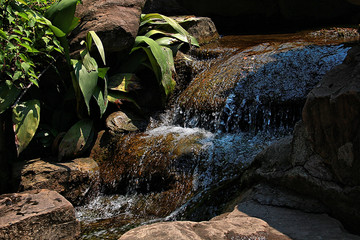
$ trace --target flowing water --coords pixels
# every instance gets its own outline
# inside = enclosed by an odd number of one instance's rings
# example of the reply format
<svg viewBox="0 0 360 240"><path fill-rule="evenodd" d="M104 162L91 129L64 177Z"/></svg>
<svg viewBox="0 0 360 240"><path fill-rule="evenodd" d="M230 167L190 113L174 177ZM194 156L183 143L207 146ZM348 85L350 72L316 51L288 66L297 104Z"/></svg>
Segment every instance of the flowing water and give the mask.
<svg viewBox="0 0 360 240"><path fill-rule="evenodd" d="M136 226L153 222L181 219L189 209L206 196L211 189L239 176L256 154L274 141L290 133L294 125L301 117L301 109L306 99L306 95L320 80L326 72L343 61L351 45L349 42L358 40L358 36L353 29L347 30L335 29L290 34L251 36L230 36L208 45L184 57L183 65L177 68L181 72L183 68L190 69L186 75L191 77L183 83L178 83L181 87L172 101L173 105L158 119L153 121L146 132L124 137L116 149L119 153L107 168L121 172L126 177L116 176L108 180L107 193L99 196L87 205L76 208L76 213L83 226L83 239L116 239L124 232ZM131 165L130 170L124 170L124 165ZM197 216L196 219L204 219L210 216ZM109 171L102 174L111 175ZM218 214L214 208L213 215Z"/></svg>

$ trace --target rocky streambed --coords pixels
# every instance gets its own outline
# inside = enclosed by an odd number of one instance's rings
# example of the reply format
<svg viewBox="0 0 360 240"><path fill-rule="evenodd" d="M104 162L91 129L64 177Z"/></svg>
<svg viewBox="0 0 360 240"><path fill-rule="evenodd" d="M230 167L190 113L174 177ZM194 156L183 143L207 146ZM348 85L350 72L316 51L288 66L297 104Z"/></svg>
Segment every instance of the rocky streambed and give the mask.
<svg viewBox="0 0 360 240"><path fill-rule="evenodd" d="M324 30L287 34L223 37L199 49L179 54L176 59L177 77L177 89L165 111L151 116L150 120L129 118L126 122L127 129L108 118L107 129L99 133L89 158L75 160L70 163L51 163L40 159L28 162L22 167L21 190L46 188L58 191L76 206L76 212L69 213L74 232L78 232L75 215L82 225L81 239L139 239L167 239L175 236L186 239L257 239L360 239L352 233L359 234L360 207L359 182L359 98L359 49L354 48L349 52L359 37L355 29L333 28ZM8 205L17 202L9 196L2 197L0 211L4 212ZM68 202L53 195L54 201L63 203L68 212ZM0 227L0 235L8 228L2 220ZM124 117L127 112L113 114L111 118ZM145 126L145 131L138 130L135 125ZM26 203L37 197L24 197ZM15 211L22 212L22 205ZM45 194L41 191L30 194Z"/></svg>

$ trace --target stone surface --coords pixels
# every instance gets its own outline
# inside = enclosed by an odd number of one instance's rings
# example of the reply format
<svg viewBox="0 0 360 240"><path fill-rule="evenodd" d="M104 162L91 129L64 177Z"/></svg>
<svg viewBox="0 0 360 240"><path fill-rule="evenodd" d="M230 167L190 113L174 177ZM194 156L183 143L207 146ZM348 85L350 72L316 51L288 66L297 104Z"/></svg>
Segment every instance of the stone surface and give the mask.
<svg viewBox="0 0 360 240"><path fill-rule="evenodd" d="M177 124L193 127L200 127L214 131L221 127L226 132L239 131L260 130L282 126L292 128L297 121L301 119L301 111L308 93L322 78L330 69L344 61L347 51L351 48L335 44L340 44L343 38L339 36L331 41L334 45L323 46L329 43L318 37L319 32L315 31L310 33L300 33L293 35L280 35L272 36L264 35L257 37L251 36L225 37L214 43L206 45L191 56L188 62L183 60L179 62L191 65L195 70L190 74L194 76L192 80L180 94L175 102L180 107L176 110L179 116L175 120ZM330 35L337 35L332 31L326 31ZM218 126L220 121L225 126ZM219 54L219 48L223 50ZM349 30L350 35L354 32ZM186 75L180 71L182 76ZM354 37L358 37L357 32Z"/></svg>
<svg viewBox="0 0 360 240"><path fill-rule="evenodd" d="M350 234L343 230L343 226L337 220L330 217L326 214L307 213L289 208L270 206L272 205L260 204L255 201L247 201L239 204L238 209L251 217L259 218L265 221L273 228L286 235L291 239L311 240L320 239L331 239L354 240L359 240L360 236Z"/></svg>
<svg viewBox="0 0 360 240"><path fill-rule="evenodd" d="M85 203L88 199L97 194L99 181L98 165L92 158L79 158L69 162L59 163L53 163L38 159L32 160L26 163L22 170L21 174L20 191L23 191L37 189L47 189L56 191L61 194L74 205L79 205Z"/></svg>
<svg viewBox="0 0 360 240"><path fill-rule="evenodd" d="M182 16L177 16L179 17L174 17L172 18L180 22L184 22L180 24L193 36L197 39L200 45L207 43L208 43L217 39L220 37L217 31L216 27L214 23L210 18L206 17L183 16Z"/></svg>
<svg viewBox="0 0 360 240"><path fill-rule="evenodd" d="M327 163L316 153L311 148L311 143L308 139L308 134L303 124L299 123L295 129L293 138L286 138L272 145L256 156L251 166L242 177L242 182L243 186L250 186L255 183L265 183L270 184L278 188L284 188L294 192L299 196L305 196L321 203L323 213L327 213L341 221L346 228L356 233L359 233L360 209L360 186L355 186L343 185L336 177ZM292 207L313 213L314 209L291 205L286 207ZM294 204L293 200L289 202Z"/></svg>
<svg viewBox="0 0 360 240"><path fill-rule="evenodd" d="M75 217L75 212L73 206L62 196L55 191L45 190L33 190L25 192L0 195L0 239L22 239L26 240L35 239L76 239L80 233L80 226Z"/></svg>
<svg viewBox="0 0 360 240"><path fill-rule="evenodd" d="M107 117L106 122L106 126L111 132L115 133L132 132L136 131L145 130L147 126L147 122L146 120L129 113L127 113L120 111L116 111L118 112L114 112Z"/></svg>
<svg viewBox="0 0 360 240"><path fill-rule="evenodd" d="M265 222L257 218L250 217L236 209L233 212L221 215L209 221L199 222L182 221L172 222L156 223L151 225L139 227L129 231L119 238L120 240L155 239L159 240L178 239L186 240L217 239L257 239L280 240L290 240L290 238L269 225Z"/></svg>
<svg viewBox="0 0 360 240"><path fill-rule="evenodd" d="M110 52L120 52L129 50L133 46L135 37L136 37L139 25L141 10L145 4L145 0L125 0L121 1L111 0L98 0L94 1L90 0L83 0L83 4L79 4L75 15L80 18L81 22L78 28L74 30L71 44L78 49L80 41L84 40L88 31L93 30L99 35L103 43L105 51Z"/></svg>
<svg viewBox="0 0 360 240"><path fill-rule="evenodd" d="M335 68L326 75L323 79L309 94L303 110L303 119L315 150L323 159L325 163L329 166L340 182L349 186L360 186L360 180L360 107L360 48L356 47L351 50L348 55L343 64Z"/></svg>

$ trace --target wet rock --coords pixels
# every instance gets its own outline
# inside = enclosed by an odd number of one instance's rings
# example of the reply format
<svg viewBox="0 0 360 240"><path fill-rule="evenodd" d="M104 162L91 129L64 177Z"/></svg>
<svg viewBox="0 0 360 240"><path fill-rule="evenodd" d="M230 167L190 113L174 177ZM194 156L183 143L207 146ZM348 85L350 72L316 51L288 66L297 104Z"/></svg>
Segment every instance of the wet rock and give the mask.
<svg viewBox="0 0 360 240"><path fill-rule="evenodd" d="M80 226L75 217L75 212L73 206L65 198L55 191L45 190L33 190L25 192L0 195L0 239L69 239L76 239L80 233Z"/></svg>
<svg viewBox="0 0 360 240"><path fill-rule="evenodd" d="M170 128L166 127L160 127L144 133L132 133L124 135L114 135L108 132L100 132L97 141L92 149L91 156L99 165L102 182L107 192L125 193L134 191L143 193L167 191L178 187L177 184L183 184L185 189L192 188L191 177L195 166L193 165L196 158L202 151L203 144L200 141L205 138L207 133L203 131L190 130L187 132L179 127Z"/></svg>
<svg viewBox="0 0 360 240"><path fill-rule="evenodd" d="M250 217L236 209L233 212L221 215L209 221L203 222L196 222L184 221L172 222L156 223L151 225L139 227L129 231L119 238L121 240L132 239L130 240L143 239L157 239L161 240L170 239L194 239L198 240L205 239L266 239L289 240L290 238L258 218Z"/></svg>
<svg viewBox="0 0 360 240"><path fill-rule="evenodd" d="M344 184L350 186L360 186L360 177L359 173L360 169L360 132L360 67L359 62L360 49L357 47L352 49L342 65L335 68L326 75L323 79L309 94L303 110L303 118L313 146L315 150L323 159L324 163L328 165L339 181Z"/></svg>
<svg viewBox="0 0 360 240"><path fill-rule="evenodd" d="M136 116L132 114L119 111L115 112L114 112L107 117L106 122L106 126L111 132L115 133L132 132L136 131L145 130L147 126L147 124L146 120Z"/></svg>
<svg viewBox="0 0 360 240"><path fill-rule="evenodd" d="M21 171L21 180L19 190L22 191L38 189L47 189L56 191L64 196L69 201L73 204L76 205L84 204L86 202L92 197L96 195L99 189L99 172L97 163L92 158L80 158L67 162L61 163L53 162L49 162L39 159L28 161Z"/></svg>
<svg viewBox="0 0 360 240"><path fill-rule="evenodd" d="M179 96L176 102L179 108L175 110L175 123L193 127L202 127L214 131L219 128L227 132L237 131L262 130L270 128L291 127L301 118L301 111L309 91L319 82L326 72L343 61L349 48L342 45L332 46L323 46L316 40L307 40L309 35L300 37L292 36L295 40L289 42L289 36L284 36L272 39L259 39L252 42L253 46L249 47L248 38L240 37L233 39L239 46L232 51L224 50L227 54L214 56L214 60L192 61L195 68L199 63L205 66L200 73L196 75L187 87ZM208 47L210 49L219 47L215 44ZM220 39L220 43L225 42L225 40Z"/></svg>
<svg viewBox="0 0 360 240"><path fill-rule="evenodd" d="M83 4L79 4L77 8L76 15L82 20L78 28L74 30L71 44L78 49L80 41L84 40L88 31L93 30L99 35L103 43L105 51L110 52L121 52L129 50L133 45L138 31L141 11L145 3L145 0L133 0L117 1L113 0L109 1L101 0L94 1L88 0L83 0Z"/></svg>

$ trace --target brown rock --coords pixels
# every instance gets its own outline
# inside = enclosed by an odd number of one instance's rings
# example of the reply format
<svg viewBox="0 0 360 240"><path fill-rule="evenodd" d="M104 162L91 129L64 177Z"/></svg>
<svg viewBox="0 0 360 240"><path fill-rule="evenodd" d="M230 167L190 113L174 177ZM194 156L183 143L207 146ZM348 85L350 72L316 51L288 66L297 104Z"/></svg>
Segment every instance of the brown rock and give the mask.
<svg viewBox="0 0 360 240"><path fill-rule="evenodd" d="M209 221L201 222L182 221L157 223L151 225L139 227L129 231L119 238L120 240L155 239L159 240L176 239L188 240L215 239L252 239L285 240L289 240L291 239L270 226L264 221L258 218L250 217L236 209L233 212L221 215Z"/></svg>
<svg viewBox="0 0 360 240"><path fill-rule="evenodd" d="M326 75L323 79L309 94L303 110L303 119L314 149L324 160L330 167L340 182L347 185L353 186L360 185L360 107L360 69L359 60L360 48L353 48L349 53L343 64L335 68Z"/></svg>
<svg viewBox="0 0 360 240"><path fill-rule="evenodd" d="M98 165L92 158L80 158L64 163L53 163L44 161L40 159L31 160L26 164L22 170L21 177L20 190L47 189L56 191L64 196L64 197L75 205L79 205L85 202L93 195L95 195L98 189Z"/></svg>
<svg viewBox="0 0 360 240"><path fill-rule="evenodd" d="M103 43L105 51L110 52L118 52L130 49L132 46L138 30L140 18L141 10L145 3L145 0L126 0L122 1L110 0L111 1L103 0L98 0L94 1L90 0L84 0L82 4L78 5L76 15L81 18L81 22L77 30L74 31L74 36L71 43L72 45L76 44L78 45L85 37L88 31L93 30L99 35Z"/></svg>
<svg viewBox="0 0 360 240"><path fill-rule="evenodd" d="M80 230L80 226L75 217L75 212L73 206L62 196L55 191L43 190L35 190L26 192L0 195L0 239L22 239L26 240L31 239L75 239L79 236Z"/></svg>
<svg viewBox="0 0 360 240"><path fill-rule="evenodd" d="M217 31L216 27L214 23L210 18L206 17L183 16L182 16L180 17L172 17L176 20L180 22L186 20L185 22L181 23L181 27L182 26L193 36L197 39L200 45L203 44L208 43L219 38L220 37Z"/></svg>

